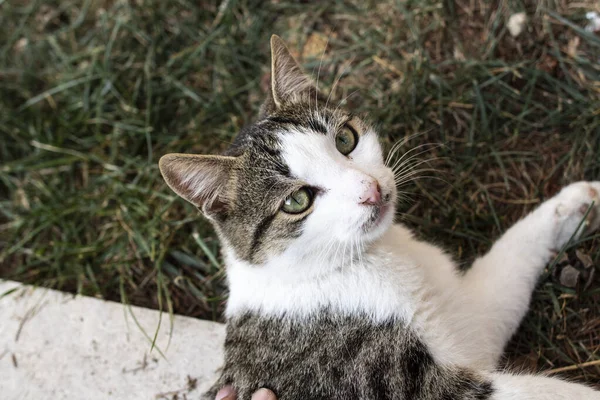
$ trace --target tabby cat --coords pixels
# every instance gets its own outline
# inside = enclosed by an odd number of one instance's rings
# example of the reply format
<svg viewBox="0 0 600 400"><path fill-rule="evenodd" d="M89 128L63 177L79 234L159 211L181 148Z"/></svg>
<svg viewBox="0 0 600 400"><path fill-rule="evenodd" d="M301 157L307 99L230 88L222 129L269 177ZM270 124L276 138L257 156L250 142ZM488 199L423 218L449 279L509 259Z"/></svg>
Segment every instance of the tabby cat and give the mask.
<svg viewBox="0 0 600 400"><path fill-rule="evenodd" d="M507 231L470 269L463 273L442 249L416 239L406 227L394 223L398 176L386 165L375 130L363 119L330 104L301 69L279 37L272 36L271 91L255 123L243 128L225 155L166 154L160 161L160 169L168 185L179 195L199 208L213 225L222 243L230 292L226 310L227 328L224 364L220 378L207 398L212 399L217 389L228 384L236 389L239 399L247 399L261 386L273 390L280 400L337 399L454 399L458 400L561 399L600 399L600 391L549 377L503 373L495 370L504 348L527 311L531 293L542 270L564 244L600 226L600 182L580 182L569 185Z"/></svg>

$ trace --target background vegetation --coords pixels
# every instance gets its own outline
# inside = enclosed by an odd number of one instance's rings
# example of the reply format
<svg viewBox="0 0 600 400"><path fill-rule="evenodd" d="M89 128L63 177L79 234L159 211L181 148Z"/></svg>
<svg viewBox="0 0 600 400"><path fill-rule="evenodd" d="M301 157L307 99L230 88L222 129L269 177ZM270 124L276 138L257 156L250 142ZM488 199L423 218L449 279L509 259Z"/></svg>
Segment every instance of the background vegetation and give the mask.
<svg viewBox="0 0 600 400"><path fill-rule="evenodd" d="M319 82L326 93L339 78L334 97L377 122L385 146L420 132L405 144L406 151L423 143L439 143L444 146L426 146L423 158L435 157L436 179L417 180L402 189L412 194L400 207L399 217L423 236L446 246L466 266L508 227L560 187L577 179L600 179L600 36L584 30L586 11L600 10L596 0L437 1L433 0L335 1L320 2L227 0L36 1L0 0L0 277L201 318L220 320L226 294L217 239L195 209L171 193L159 177L156 160L167 152L214 153L224 150L241 127L253 120L268 84L268 39L273 32L281 35L308 70L315 71L323 55ZM581 251L550 265L535 295L531 311L508 351L507 363L528 370L549 370L593 384L600 382L600 277L600 242L595 235L582 241ZM506 29L510 15L523 11L529 17L524 30L516 39ZM561 269L570 264L582 270L580 283L570 288L560 284Z"/></svg>

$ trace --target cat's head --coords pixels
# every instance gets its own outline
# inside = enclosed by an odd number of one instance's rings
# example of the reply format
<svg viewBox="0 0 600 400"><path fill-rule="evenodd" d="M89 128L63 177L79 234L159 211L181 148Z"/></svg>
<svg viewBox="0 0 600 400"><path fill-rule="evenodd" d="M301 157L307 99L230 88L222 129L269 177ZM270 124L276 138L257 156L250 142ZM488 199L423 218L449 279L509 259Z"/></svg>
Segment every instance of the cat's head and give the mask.
<svg viewBox="0 0 600 400"><path fill-rule="evenodd" d="M271 93L262 108L258 122L242 129L225 156L170 154L160 158L160 170L167 183L177 194L198 207L213 224L223 242L227 255L254 265L260 265L281 257L318 258L334 264L333 255L369 244L383 233L392 223L395 210L396 192L393 173L385 164L377 135L370 126L352 114L340 109L320 94L309 77L305 75L280 38L274 35L271 40L272 59L271 72Z"/></svg>

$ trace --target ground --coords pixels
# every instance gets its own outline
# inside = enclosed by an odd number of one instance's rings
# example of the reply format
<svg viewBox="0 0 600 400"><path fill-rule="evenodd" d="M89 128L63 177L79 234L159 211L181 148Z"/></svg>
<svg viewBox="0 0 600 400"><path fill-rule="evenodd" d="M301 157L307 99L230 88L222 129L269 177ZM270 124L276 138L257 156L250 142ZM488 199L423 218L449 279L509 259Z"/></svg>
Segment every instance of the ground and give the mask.
<svg viewBox="0 0 600 400"><path fill-rule="evenodd" d="M356 1L319 2L224 0L38 1L0 0L0 277L219 321L226 295L218 242L212 230L192 206L177 198L164 184L157 169L157 158L168 152L216 153L226 148L240 128L254 119L268 84L269 35L280 34L310 73L319 74L319 85L326 93L335 86L332 98L375 121L386 148L404 138L403 152L423 144L421 157L432 170L401 188L408 194L399 207L398 217L425 238L445 246L465 267L508 227L565 184L582 179L600 179L600 34L586 31L586 12L600 9L596 0L493 1L470 0ZM596 385L600 380L600 273L600 234L580 240L578 255L571 249L549 266L535 294L531 311L508 349L506 363L527 370L551 370L563 376ZM521 34L514 38L506 27L510 16L521 11L528 17ZM581 271L579 280L560 279L571 265Z"/></svg>

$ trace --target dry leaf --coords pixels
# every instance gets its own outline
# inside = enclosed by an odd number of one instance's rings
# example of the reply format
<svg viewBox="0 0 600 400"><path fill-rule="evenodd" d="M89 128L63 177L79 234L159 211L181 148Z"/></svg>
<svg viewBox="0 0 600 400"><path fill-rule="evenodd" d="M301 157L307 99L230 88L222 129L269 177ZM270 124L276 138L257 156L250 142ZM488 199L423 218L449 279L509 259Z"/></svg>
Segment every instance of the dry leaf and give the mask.
<svg viewBox="0 0 600 400"><path fill-rule="evenodd" d="M303 48L302 53L302 59L313 58L320 58L324 51L327 45L327 37L320 33L312 33L308 38Z"/></svg>

